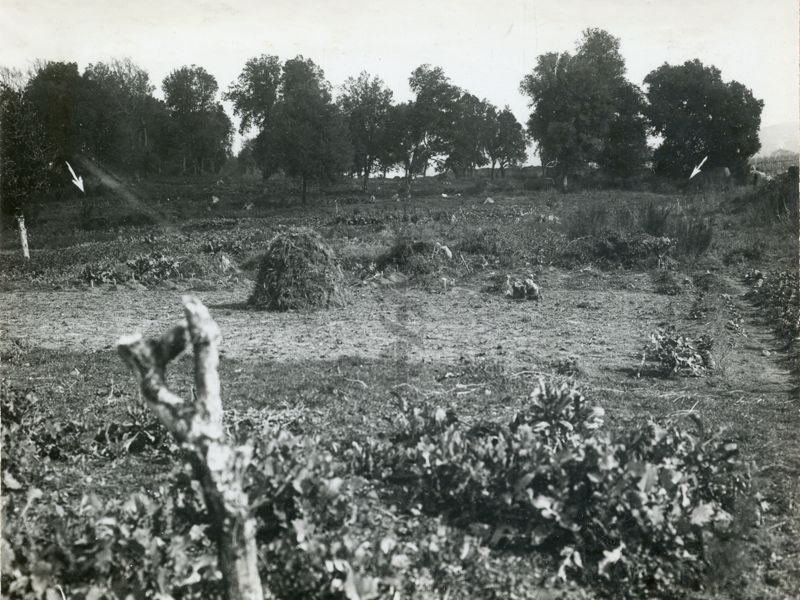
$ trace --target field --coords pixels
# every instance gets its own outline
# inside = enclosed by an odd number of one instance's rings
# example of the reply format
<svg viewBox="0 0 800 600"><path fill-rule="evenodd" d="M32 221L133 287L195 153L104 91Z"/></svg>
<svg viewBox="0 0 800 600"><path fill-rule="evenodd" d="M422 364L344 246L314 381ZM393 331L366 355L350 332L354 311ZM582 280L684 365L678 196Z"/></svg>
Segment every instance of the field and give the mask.
<svg viewBox="0 0 800 600"><path fill-rule="evenodd" d="M288 547L305 536L276 534L263 554L263 579L279 597L383 597L499 598L612 597L791 598L800 596L800 450L796 337L797 294L775 310L764 291L779 273L797 271L797 235L789 220L763 209L752 189L687 195L626 191L525 191L518 182L440 181L432 178L415 182L412 199L396 200L394 181L375 182L367 195L342 185L304 205L254 181L126 183L40 207L29 226L31 260L20 258L15 230L3 229L0 310L2 314L4 511L3 585L11 597L48 596L60 585L68 598L155 594L131 583L161 572L153 554L118 544L145 526L121 521L133 493L162 505L174 495L180 452L142 404L135 379L116 354L116 340L127 333L158 336L181 319L181 295L194 294L208 306L223 335L220 369L226 423L233 436L273 435L277 427L305 440L305 447L353 466L366 488L349 490L345 522L307 536L328 549ZM571 555L578 545L538 551L514 538L526 525L453 503L464 497L450 491L432 499L434 484L448 490L445 474L405 481L371 471L355 448L372 447L377 458L408 414L455 415L465 431L495 430L526 411L539 380L571 384L604 413L604 428L622 440L657 423L696 432L701 442L719 427L747 479L726 529L691 515L703 552L693 576L676 567L661 582L632 563L616 584L603 578L603 560ZM282 312L257 311L246 304L264 247L275 234L300 224L317 230L340 258L347 284L345 305L326 309ZM178 597L202 596L215 579L200 567L205 542L192 535L193 548L170 555L169 573L186 577L177 589L162 581L156 586ZM333 539L372 539L392 559L351 551L350 566L360 577L341 575L319 556L335 555ZM534 279L542 294L538 300L514 300L504 294L506 278ZM183 357L170 372L171 388L185 397L192 393L192 360ZM308 462L307 471L329 483L340 471ZM172 540L149 532L144 549L157 537L164 552ZM709 357L703 350L702 335L713 341ZM285 572L266 561L284 560ZM694 457L704 466L703 446Z"/></svg>

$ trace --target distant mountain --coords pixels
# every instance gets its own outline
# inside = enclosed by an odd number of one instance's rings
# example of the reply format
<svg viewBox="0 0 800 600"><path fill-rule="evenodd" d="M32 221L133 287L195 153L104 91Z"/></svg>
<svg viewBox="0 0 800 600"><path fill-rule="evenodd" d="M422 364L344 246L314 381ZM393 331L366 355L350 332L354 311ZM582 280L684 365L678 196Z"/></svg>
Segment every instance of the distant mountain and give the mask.
<svg viewBox="0 0 800 600"><path fill-rule="evenodd" d="M796 122L787 122L763 127L760 130L761 149L758 154L761 156L768 156L779 150L785 150L796 154L800 149L800 123Z"/></svg>

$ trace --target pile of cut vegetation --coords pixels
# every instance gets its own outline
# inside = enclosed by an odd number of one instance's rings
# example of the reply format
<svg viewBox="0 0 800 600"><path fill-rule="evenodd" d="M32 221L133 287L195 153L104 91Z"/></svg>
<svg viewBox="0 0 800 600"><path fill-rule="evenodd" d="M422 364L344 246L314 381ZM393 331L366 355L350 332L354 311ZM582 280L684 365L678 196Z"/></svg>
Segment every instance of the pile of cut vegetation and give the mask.
<svg viewBox="0 0 800 600"><path fill-rule="evenodd" d="M321 308L344 304L344 277L338 260L333 251L315 231L305 228L292 228L277 234L269 243L260 263L255 287L247 303L258 308L282 311L294 309Z"/></svg>
<svg viewBox="0 0 800 600"><path fill-rule="evenodd" d="M393 268L404 273L414 275L427 275L438 272L452 257L452 253L447 247L427 239L418 239L401 233L397 238L393 246L377 259L377 268L382 271L388 268Z"/></svg>

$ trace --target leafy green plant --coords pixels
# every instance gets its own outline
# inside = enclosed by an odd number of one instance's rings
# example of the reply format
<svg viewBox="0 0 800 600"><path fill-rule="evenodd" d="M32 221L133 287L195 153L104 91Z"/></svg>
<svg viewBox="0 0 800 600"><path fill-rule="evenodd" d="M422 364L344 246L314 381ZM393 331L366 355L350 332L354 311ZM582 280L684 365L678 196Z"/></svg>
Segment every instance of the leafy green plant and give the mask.
<svg viewBox="0 0 800 600"><path fill-rule="evenodd" d="M705 569L705 539L726 532L738 499L748 488L748 475L738 457L738 448L721 433L708 435L699 421L688 427L671 422L661 424L651 421L615 439L603 431L603 412L574 389L542 382L532 394L528 407L509 424L485 424L469 427L442 408L406 405L395 436L354 448L355 467L369 477L390 483L407 504L417 503L427 512L443 515L456 527L484 532L482 542L490 546L534 550L552 556L558 566L558 578L587 582L611 597L682 597L681 587L695 585Z"/></svg>
<svg viewBox="0 0 800 600"><path fill-rule="evenodd" d="M126 281L131 278L131 273L119 269L115 266L107 263L90 263L84 267L79 276L81 280L92 285L105 284L114 284Z"/></svg>
<svg viewBox="0 0 800 600"><path fill-rule="evenodd" d="M649 421L615 437L604 429L604 411L569 385L542 381L531 393L526 406L508 423L464 421L446 407L406 402L387 436L335 441L294 433L257 417L232 422L229 436L249 445L243 476L256 518L262 580L275 598L345 598L414 597L436 588L441 594L463 578L476 597L503 597L520 585L504 567L509 557L497 550L514 550L519 557L544 556L555 565L556 578L591 586L599 595L616 598L679 597L702 580L714 539L728 538L749 488L748 472L738 456L738 447L721 432L708 433L700 422ZM44 596L61 584L72 595L97 598L166 595L188 599L224 597L205 504L187 465L180 464L169 477L170 484L117 500L85 494L77 504L26 486L25 472L36 458L19 462L28 445L13 448L14 471L4 466L3 480L15 482L3 507L3 581L9 599ZM8 452L6 427L26 422L33 413L22 390L3 393L3 452ZM48 516L59 513L57 524Z"/></svg>
<svg viewBox="0 0 800 600"><path fill-rule="evenodd" d="M745 276L745 281L751 288L748 295L751 300L764 309L768 318L773 324L776 333L784 341L789 352L789 361L795 372L800 371L800 313L800 281L797 272L790 272L786 271L766 273L756 270L751 270Z"/></svg>
<svg viewBox="0 0 800 600"><path fill-rule="evenodd" d="M140 255L126 262L127 266L131 269L132 277L140 282L150 284L180 276L179 267L181 262L174 258L166 256L160 253L154 253L147 255Z"/></svg>
<svg viewBox="0 0 800 600"><path fill-rule="evenodd" d="M673 327L664 329L659 329L652 334L643 351L643 367L648 364L655 373L664 376L676 374L686 376L703 376L710 369L714 368L714 361L710 351L713 346L713 340L705 335L693 340L684 336L676 334Z"/></svg>

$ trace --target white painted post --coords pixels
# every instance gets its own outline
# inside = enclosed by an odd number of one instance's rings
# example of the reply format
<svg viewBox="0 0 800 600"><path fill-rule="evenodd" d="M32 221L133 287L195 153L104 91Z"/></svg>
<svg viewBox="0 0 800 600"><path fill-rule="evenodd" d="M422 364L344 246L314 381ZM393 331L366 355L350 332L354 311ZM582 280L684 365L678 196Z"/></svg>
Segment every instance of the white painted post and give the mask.
<svg viewBox="0 0 800 600"><path fill-rule="evenodd" d="M27 232L24 221L24 215L18 215L17 218L23 255L25 259L30 259L29 247L27 237Z"/></svg>

